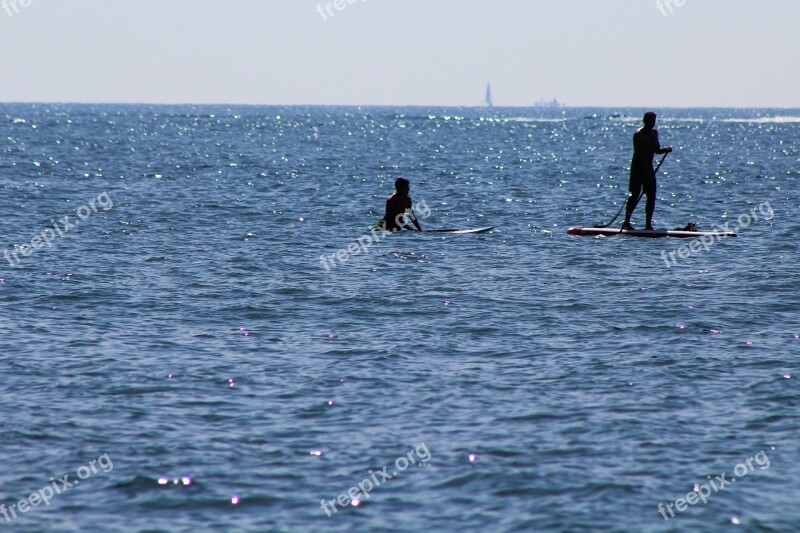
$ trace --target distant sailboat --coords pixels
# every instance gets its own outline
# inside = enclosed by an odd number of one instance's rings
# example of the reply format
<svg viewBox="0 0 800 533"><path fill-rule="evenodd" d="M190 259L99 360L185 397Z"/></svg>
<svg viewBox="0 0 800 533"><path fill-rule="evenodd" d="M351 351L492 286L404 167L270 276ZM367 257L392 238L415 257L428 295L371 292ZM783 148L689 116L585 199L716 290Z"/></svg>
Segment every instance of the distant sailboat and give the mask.
<svg viewBox="0 0 800 533"><path fill-rule="evenodd" d="M488 107L494 107L492 95L491 86L490 82L488 83L487 84L486 93L486 97L485 102Z"/></svg>

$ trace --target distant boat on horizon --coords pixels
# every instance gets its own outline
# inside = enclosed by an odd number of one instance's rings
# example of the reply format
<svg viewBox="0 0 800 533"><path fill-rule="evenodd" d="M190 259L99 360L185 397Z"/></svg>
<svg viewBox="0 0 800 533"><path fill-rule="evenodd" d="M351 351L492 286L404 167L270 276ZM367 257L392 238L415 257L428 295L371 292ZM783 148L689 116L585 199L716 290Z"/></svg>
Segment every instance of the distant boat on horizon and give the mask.
<svg viewBox="0 0 800 533"><path fill-rule="evenodd" d="M558 108L565 107L565 103L559 102L556 98L552 98L554 99L550 101L540 100L535 103L535 107Z"/></svg>
<svg viewBox="0 0 800 533"><path fill-rule="evenodd" d="M485 104L489 107L494 107L491 86L490 82L489 81L487 84L485 100Z"/></svg>

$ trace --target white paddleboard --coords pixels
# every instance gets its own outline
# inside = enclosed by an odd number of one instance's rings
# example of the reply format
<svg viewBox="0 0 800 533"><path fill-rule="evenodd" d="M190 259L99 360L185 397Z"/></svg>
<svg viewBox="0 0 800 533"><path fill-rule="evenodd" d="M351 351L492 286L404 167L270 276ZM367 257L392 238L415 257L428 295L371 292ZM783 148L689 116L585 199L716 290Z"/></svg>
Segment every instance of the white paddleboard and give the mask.
<svg viewBox="0 0 800 533"><path fill-rule="evenodd" d="M483 227L485 228L467 229L436 229L432 230L424 229L422 233L433 233L456 234L476 234L485 233L490 231L496 227Z"/></svg>

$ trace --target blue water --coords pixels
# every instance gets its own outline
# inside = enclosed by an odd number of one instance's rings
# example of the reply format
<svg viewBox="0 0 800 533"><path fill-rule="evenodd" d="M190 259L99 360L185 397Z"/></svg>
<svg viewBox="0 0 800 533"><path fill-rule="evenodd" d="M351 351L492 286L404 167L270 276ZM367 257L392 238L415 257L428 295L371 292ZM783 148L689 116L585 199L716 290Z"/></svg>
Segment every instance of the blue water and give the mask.
<svg viewBox="0 0 800 533"><path fill-rule="evenodd" d="M660 171L656 226L738 227L739 237L712 243L682 259L677 254L684 240L568 237L567 227L606 222L625 200L631 137L643 109L438 109L0 105L0 248L11 256L0 259L0 458L0 502L7 508L53 485L64 491L0 523L8 531L675 531L694 530L795 531L800 520L800 274L798 270L800 121L799 110L660 110L661 143L676 147ZM368 234L398 176L410 178L414 201L429 208L423 228L497 226L483 235L391 235L326 270L320 262ZM386 466L397 474L329 517L321 506ZM747 475L680 513L673 503L721 474L733 477L739 464ZM67 475L81 483L66 489L50 480ZM658 505L673 505L675 517L665 521ZM642 226L643 204L633 218Z"/></svg>

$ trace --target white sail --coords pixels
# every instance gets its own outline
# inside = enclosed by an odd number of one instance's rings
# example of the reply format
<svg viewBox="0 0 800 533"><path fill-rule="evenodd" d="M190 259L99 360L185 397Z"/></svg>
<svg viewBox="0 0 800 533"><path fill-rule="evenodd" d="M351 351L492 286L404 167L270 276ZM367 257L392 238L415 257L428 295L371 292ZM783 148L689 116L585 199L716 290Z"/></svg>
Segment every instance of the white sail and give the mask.
<svg viewBox="0 0 800 533"><path fill-rule="evenodd" d="M488 107L493 107L493 101L491 87L490 81L487 85L486 94L486 98L485 102Z"/></svg>

